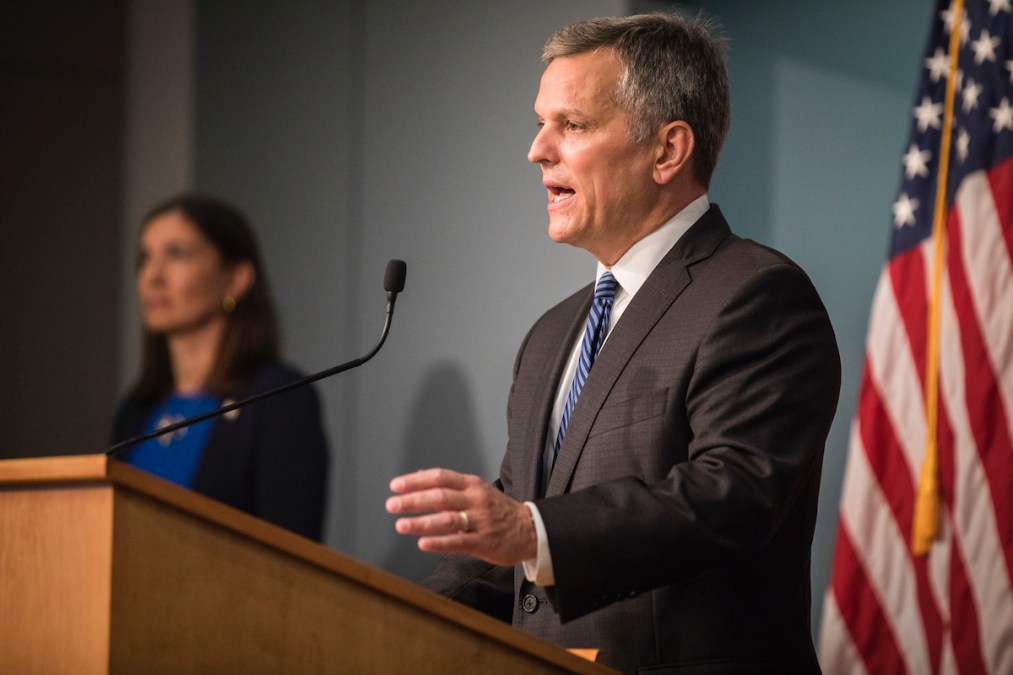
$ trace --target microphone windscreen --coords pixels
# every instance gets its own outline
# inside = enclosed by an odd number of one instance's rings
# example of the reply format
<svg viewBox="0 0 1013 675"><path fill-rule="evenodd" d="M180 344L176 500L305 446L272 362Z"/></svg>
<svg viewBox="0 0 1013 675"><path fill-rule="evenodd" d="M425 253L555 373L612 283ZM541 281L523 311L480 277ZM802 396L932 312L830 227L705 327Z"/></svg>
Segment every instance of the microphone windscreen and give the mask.
<svg viewBox="0 0 1013 675"><path fill-rule="evenodd" d="M402 260L393 259L388 262L384 279L384 289L388 292L399 293L403 291L405 285L406 275L406 263Z"/></svg>

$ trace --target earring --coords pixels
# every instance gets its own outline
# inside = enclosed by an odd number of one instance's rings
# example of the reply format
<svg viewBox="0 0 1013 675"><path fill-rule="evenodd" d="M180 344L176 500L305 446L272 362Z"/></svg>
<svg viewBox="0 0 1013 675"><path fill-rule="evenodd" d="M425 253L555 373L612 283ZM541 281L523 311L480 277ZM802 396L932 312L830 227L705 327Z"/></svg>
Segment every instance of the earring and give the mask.
<svg viewBox="0 0 1013 675"><path fill-rule="evenodd" d="M223 298L222 303L222 308L225 313L231 313L235 310L236 306L236 301L234 297L228 295Z"/></svg>

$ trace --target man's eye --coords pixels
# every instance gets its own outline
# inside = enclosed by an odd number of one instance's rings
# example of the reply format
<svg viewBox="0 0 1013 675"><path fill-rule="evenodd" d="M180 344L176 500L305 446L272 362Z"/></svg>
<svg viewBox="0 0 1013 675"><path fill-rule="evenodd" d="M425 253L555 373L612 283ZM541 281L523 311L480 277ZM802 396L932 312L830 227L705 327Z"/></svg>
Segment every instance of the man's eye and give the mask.
<svg viewBox="0 0 1013 675"><path fill-rule="evenodd" d="M565 126L568 131L575 131L579 130L583 128L581 125L571 121L567 121Z"/></svg>

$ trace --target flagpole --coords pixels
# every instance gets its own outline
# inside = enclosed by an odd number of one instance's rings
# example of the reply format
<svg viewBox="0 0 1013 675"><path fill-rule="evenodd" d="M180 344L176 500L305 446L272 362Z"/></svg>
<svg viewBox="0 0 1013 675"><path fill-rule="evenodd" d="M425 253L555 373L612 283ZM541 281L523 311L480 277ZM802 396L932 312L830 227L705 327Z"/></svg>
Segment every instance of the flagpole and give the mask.
<svg viewBox="0 0 1013 675"><path fill-rule="evenodd" d="M963 14L963 0L955 0L951 6L953 18L949 44L949 64L947 76L939 165L937 176L933 221L933 262L929 303L927 346L925 406L926 414L926 446L915 503L911 547L914 555L927 555L934 540L938 538L940 527L940 498L938 484L938 402L940 355L941 287L944 264L947 208L946 199L953 120L953 111L959 50L960 31Z"/></svg>

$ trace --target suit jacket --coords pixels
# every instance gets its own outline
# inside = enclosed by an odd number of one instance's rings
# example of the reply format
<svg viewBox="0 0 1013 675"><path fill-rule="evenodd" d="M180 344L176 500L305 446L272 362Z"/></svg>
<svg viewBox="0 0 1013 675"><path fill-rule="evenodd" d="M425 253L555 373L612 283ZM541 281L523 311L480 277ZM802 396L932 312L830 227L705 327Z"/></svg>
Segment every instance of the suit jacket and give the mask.
<svg viewBox="0 0 1013 675"><path fill-rule="evenodd" d="M583 326L593 293L592 284L545 313L528 333L517 356L508 409L509 442L499 478L503 491L518 500L534 500L544 520L556 579L553 587L540 588L525 580L521 567L506 568L459 556L443 559L427 582L428 586L565 647L600 647L606 663L629 672L728 673L819 673L810 632L810 558L824 445L836 406L840 382L840 357L827 313L807 275L784 255L733 235L718 208L713 205L660 262L617 322L595 362L573 412L551 477L540 476L548 421L566 359Z"/></svg>
<svg viewBox="0 0 1013 675"><path fill-rule="evenodd" d="M194 478L193 490L313 539L320 540L322 535L329 453L321 422L319 401L313 387L305 386L241 408L236 416L220 416L215 419ZM129 396L121 405L115 421L114 442L139 436L150 411L150 407ZM300 378L300 373L282 364L267 364L259 369L249 387L235 398L239 400L285 385ZM129 460L129 452L122 459Z"/></svg>

